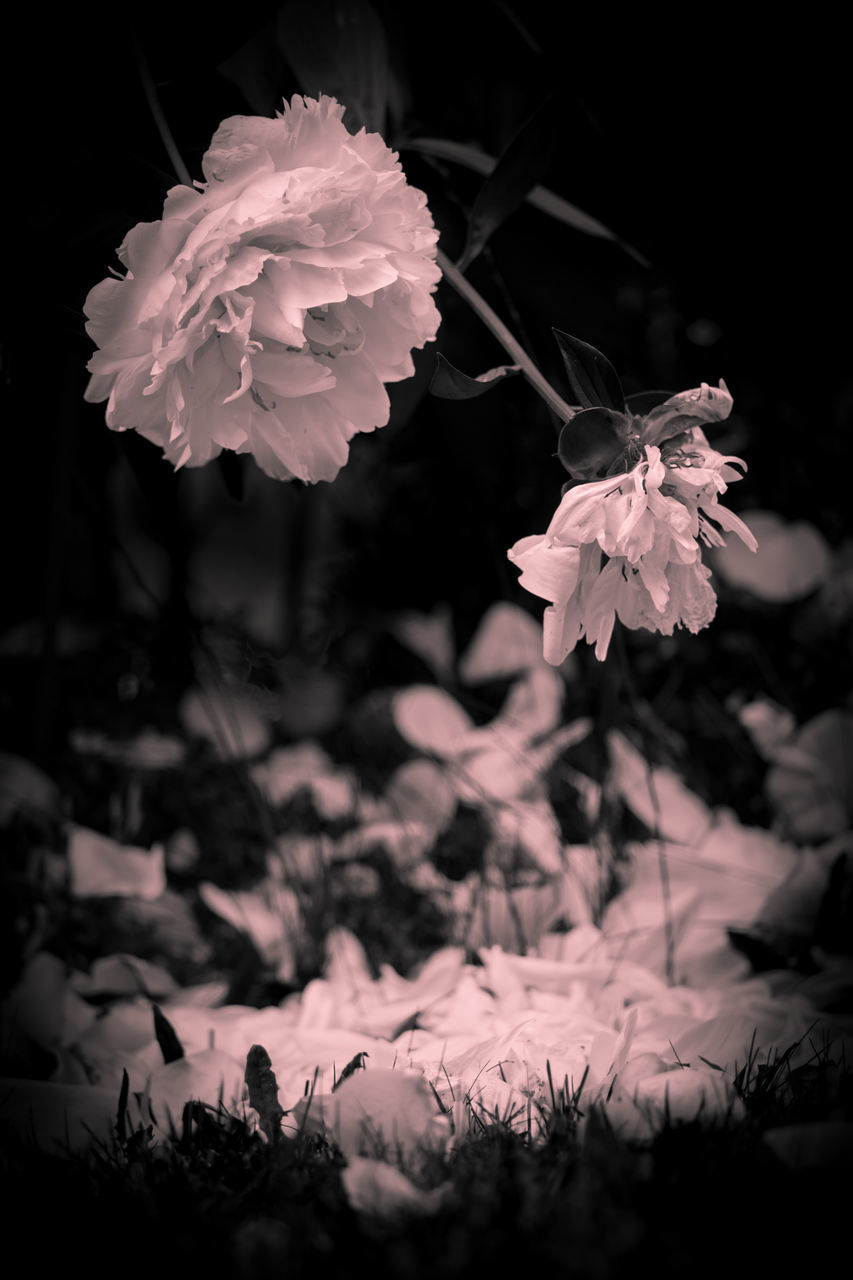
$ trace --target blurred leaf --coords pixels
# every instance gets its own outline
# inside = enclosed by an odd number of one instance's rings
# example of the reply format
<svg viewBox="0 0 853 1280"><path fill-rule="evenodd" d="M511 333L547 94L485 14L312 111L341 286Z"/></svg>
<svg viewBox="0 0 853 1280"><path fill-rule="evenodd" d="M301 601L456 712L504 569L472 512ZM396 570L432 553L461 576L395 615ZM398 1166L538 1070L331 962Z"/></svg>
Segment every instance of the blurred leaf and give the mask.
<svg viewBox="0 0 853 1280"><path fill-rule="evenodd" d="M765 779L765 790L782 822L786 834L795 839L807 841L833 836L853 827L853 715L843 710L830 709L816 716L799 729L788 747L780 749Z"/></svg>
<svg viewBox="0 0 853 1280"><path fill-rule="evenodd" d="M341 1174L341 1181L351 1208L356 1212L399 1225L414 1217L428 1216L438 1211L444 1203L449 1183L427 1190L418 1187L400 1170L380 1160L351 1156Z"/></svg>
<svg viewBox="0 0 853 1280"><path fill-rule="evenodd" d="M678 776L670 769L650 765L622 733L614 731L607 735L614 786L633 813L640 818L653 833L668 840L690 846L700 842L711 826L712 816L704 802L686 787Z"/></svg>
<svg viewBox="0 0 853 1280"><path fill-rule="evenodd" d="M185 1052L180 1040L170 1022L165 1016L157 1003L152 1004L155 1035L166 1065L184 1058Z"/></svg>
<svg viewBox="0 0 853 1280"><path fill-rule="evenodd" d="M342 1082L333 1094L314 1094L313 1099L302 1098L296 1105L293 1113L297 1123L310 1113L308 1130L325 1131L348 1159L366 1155L401 1157L408 1162L428 1161L431 1151L443 1151L450 1133L449 1121L440 1113L433 1092L423 1077L409 1075L401 1070L374 1068L358 1071Z"/></svg>
<svg viewBox="0 0 853 1280"><path fill-rule="evenodd" d="M245 1086L244 1069L231 1055L215 1049L206 1049L168 1062L151 1073L146 1086L151 1111L161 1135L168 1137L173 1127L177 1127L187 1102L198 1101L217 1109L221 1103L226 1109L239 1108Z"/></svg>
<svg viewBox="0 0 853 1280"><path fill-rule="evenodd" d="M146 849L126 846L106 836L87 828L71 825L67 853L70 872L70 891L73 897L129 897L150 900L159 899L166 887L164 848L160 843Z"/></svg>
<svg viewBox="0 0 853 1280"><path fill-rule="evenodd" d="M275 807L285 804L301 791L307 791L317 812L327 818L344 817L354 810L357 792L356 777L352 770L336 766L324 750L314 741L307 740L275 748L268 757L251 768L251 777L269 803Z"/></svg>
<svg viewBox="0 0 853 1280"><path fill-rule="evenodd" d="M115 953L94 959L89 972L75 975L74 988L81 995L90 1000L116 996L131 997L141 993L150 998L170 998L176 995L178 988L174 979L163 967L129 954Z"/></svg>
<svg viewBox="0 0 853 1280"><path fill-rule="evenodd" d="M619 377L605 356L595 348L553 327L553 332L563 358L572 395L583 408L602 407L621 412L625 410L625 398Z"/></svg>
<svg viewBox="0 0 853 1280"><path fill-rule="evenodd" d="M612 231L599 221L548 189L536 184L525 196L527 203L568 226L592 236L613 241L640 264L649 268L649 261L636 250L616 236ZM459 163L476 172L487 175L493 171L497 163L494 158L475 146L450 140L426 137L406 140L401 149L414 151Z"/></svg>
<svg viewBox="0 0 853 1280"><path fill-rule="evenodd" d="M182 725L189 734L209 742L221 760L244 759L259 755L269 747L272 737L270 725L257 709L260 701L250 685L243 685L219 689L211 686L189 688L181 698L178 711Z"/></svg>
<svg viewBox="0 0 853 1280"><path fill-rule="evenodd" d="M511 687L498 714L487 727L492 734L512 740L516 738L521 741L533 742L553 730L560 724L565 693L565 684L559 671L547 664L540 658L539 662L527 669Z"/></svg>
<svg viewBox="0 0 853 1280"><path fill-rule="evenodd" d="M481 252L495 231L524 201L539 178L548 168L552 154L558 117L554 106L556 94L552 92L517 132L498 160L477 196L469 217L467 241L457 265L463 272Z"/></svg>
<svg viewBox="0 0 853 1280"><path fill-rule="evenodd" d="M466 400L480 396L489 390L506 376L520 372L520 365L506 365L497 367L473 378L456 369L441 353L437 353L437 365L429 386L429 392L436 397L451 400Z"/></svg>
<svg viewBox="0 0 853 1280"><path fill-rule="evenodd" d="M57 819L62 816L60 795L55 783L31 762L19 756L0 752L0 826L8 824L19 812L27 818Z"/></svg>
<svg viewBox="0 0 853 1280"><path fill-rule="evenodd" d="M507 601L498 601L489 608L483 616L473 637L459 662L459 678L466 683L492 680L514 675L542 664L542 627L524 608Z"/></svg>
<svg viewBox="0 0 853 1280"><path fill-rule="evenodd" d="M431 760L417 759L402 764L392 775L385 789L383 797L385 806L393 818L402 823L404 827L419 823L433 830L434 838L450 824L456 810L456 795L445 769Z"/></svg>
<svg viewBox="0 0 853 1280"><path fill-rule="evenodd" d="M300 939L300 921L299 902L295 893L284 885L269 881L253 890L241 891L224 890L205 880L199 886L199 896L206 907L249 938L262 960L274 969L278 981L289 982L295 973L296 949Z"/></svg>
<svg viewBox="0 0 853 1280"><path fill-rule="evenodd" d="M323 93L334 97L345 107L344 124L356 130L362 127L384 135L389 89L388 51L384 27L375 9L365 0L329 0L320 6L312 0L288 0L275 19L275 32L278 46L298 79L303 92L315 97Z"/></svg>
<svg viewBox="0 0 853 1280"><path fill-rule="evenodd" d="M853 1122L834 1119L790 1124L764 1131L763 1139L783 1165L798 1171L808 1169L837 1170L839 1174L848 1174L853 1162Z"/></svg>
<svg viewBox="0 0 853 1280"><path fill-rule="evenodd" d="M436 606L430 614L410 610L398 615L389 626L390 632L428 665L440 681L451 678L455 655L455 643L453 633L451 610L443 603Z"/></svg>
<svg viewBox="0 0 853 1280"><path fill-rule="evenodd" d="M606 408L589 408L575 415L561 430L558 446L558 455L563 465L576 480L589 481L608 469L626 448L626 433L624 419L618 414Z"/></svg>
<svg viewBox="0 0 853 1280"><path fill-rule="evenodd" d="M829 580L832 564L831 550L819 530L806 521L789 523L773 511L751 510L740 513L758 541L758 552L751 552L737 537L712 551L712 566L726 582L750 592L760 599L784 603L801 599Z"/></svg>
<svg viewBox="0 0 853 1280"><path fill-rule="evenodd" d="M792 712L765 696L760 696L742 706L737 711L737 719L749 736L758 754L764 759L770 761L774 760L782 748L791 742L796 728L796 720Z"/></svg>
<svg viewBox="0 0 853 1280"><path fill-rule="evenodd" d="M248 1051L245 1074L249 1104L259 1115L261 1128L272 1144L281 1138L281 1120L286 1113L280 1106L277 1079L272 1069L269 1055L263 1046L255 1044Z"/></svg>
<svg viewBox="0 0 853 1280"><path fill-rule="evenodd" d="M325 733L340 720L343 707L343 692L341 678L328 668L310 664L294 653L289 653L278 664L281 693L276 719L282 730L294 738L309 737Z"/></svg>
<svg viewBox="0 0 853 1280"><path fill-rule="evenodd" d="M276 44L273 26L268 23L215 68L222 76L237 85L254 114L270 116L280 104L282 75L282 59Z"/></svg>
<svg viewBox="0 0 853 1280"><path fill-rule="evenodd" d="M459 738L474 727L469 716L452 696L439 688L427 685L413 685L396 693L392 699L391 710L393 722L400 735L411 745L421 750L443 757L455 757L458 751Z"/></svg>

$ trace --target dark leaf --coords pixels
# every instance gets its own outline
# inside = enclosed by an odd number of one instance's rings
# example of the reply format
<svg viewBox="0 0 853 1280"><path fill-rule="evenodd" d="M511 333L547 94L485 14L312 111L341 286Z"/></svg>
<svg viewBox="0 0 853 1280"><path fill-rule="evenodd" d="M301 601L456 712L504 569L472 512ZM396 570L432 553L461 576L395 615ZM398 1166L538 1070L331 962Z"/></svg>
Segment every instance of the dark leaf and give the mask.
<svg viewBox="0 0 853 1280"><path fill-rule="evenodd" d="M253 1045L248 1052L245 1071L245 1078L248 1090L249 1104L258 1113L261 1128L271 1143L278 1141L281 1136L281 1120L286 1113L280 1106L276 1076L272 1070L269 1055L262 1045Z"/></svg>
<svg viewBox="0 0 853 1280"><path fill-rule="evenodd" d="M183 1047L174 1029L158 1005L155 1002L152 1006L153 1011L155 1035L165 1063L169 1063L180 1059L185 1056Z"/></svg>
<svg viewBox="0 0 853 1280"><path fill-rule="evenodd" d="M637 262L648 269L651 264L641 253L617 237L613 231L587 213L547 188L537 184L531 188L525 198L527 203L572 228L592 236L609 240L617 244ZM460 164L485 176L493 171L497 163L494 158L475 145L442 138L418 137L406 139L400 144L400 150L412 150Z"/></svg>
<svg viewBox="0 0 853 1280"><path fill-rule="evenodd" d="M351 1076L358 1070L365 1069L365 1065L364 1060L370 1055L366 1052L358 1052L345 1067L333 1086L332 1093L347 1079Z"/></svg>
<svg viewBox="0 0 853 1280"><path fill-rule="evenodd" d="M544 174L550 163L559 117L554 105L555 94L550 94L512 138L478 193L469 218L467 242L457 266L464 271L480 253L497 228L523 203Z"/></svg>
<svg viewBox="0 0 853 1280"><path fill-rule="evenodd" d="M279 12L275 21L276 37L280 50L295 74L304 93L316 98L322 93L335 97L345 107L344 122L351 130L365 129L384 134L389 86L388 52L384 27L375 9L365 0L329 0L319 5L314 0L289 0Z"/></svg>
<svg viewBox="0 0 853 1280"><path fill-rule="evenodd" d="M631 394L625 397L625 405L628 411L639 416L646 415L672 397L674 393L670 391L661 391L651 390Z"/></svg>
<svg viewBox="0 0 853 1280"><path fill-rule="evenodd" d="M282 59L276 44L272 24L268 23L215 68L219 73L238 87L254 113L263 116L271 116L280 105L281 94L280 89L283 73Z"/></svg>
<svg viewBox="0 0 853 1280"><path fill-rule="evenodd" d="M564 425L559 438L558 455L564 467L576 480L589 481L608 470L626 449L626 419L614 410L602 408L590 408L580 412Z"/></svg>
<svg viewBox="0 0 853 1280"><path fill-rule="evenodd" d="M444 356L438 353L436 367L429 386L429 392L436 397L451 400L465 400L478 397L489 390L506 376L520 372L520 366L514 365L499 366L475 377L470 377L454 367Z"/></svg>
<svg viewBox="0 0 853 1280"><path fill-rule="evenodd" d="M580 404L582 408L603 407L624 412L625 401L620 379L606 357L595 348L555 328L553 332L565 364L573 400Z"/></svg>

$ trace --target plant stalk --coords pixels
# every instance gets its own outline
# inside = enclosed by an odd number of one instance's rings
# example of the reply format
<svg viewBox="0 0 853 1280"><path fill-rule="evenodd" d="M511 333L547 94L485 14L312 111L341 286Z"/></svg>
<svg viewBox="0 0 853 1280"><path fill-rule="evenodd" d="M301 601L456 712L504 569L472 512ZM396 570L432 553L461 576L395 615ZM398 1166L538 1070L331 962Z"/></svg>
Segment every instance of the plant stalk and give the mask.
<svg viewBox="0 0 853 1280"><path fill-rule="evenodd" d="M507 327L459 269L438 248L437 261L444 276L479 316L508 353L530 383L562 422L568 421L576 412L557 393Z"/></svg>

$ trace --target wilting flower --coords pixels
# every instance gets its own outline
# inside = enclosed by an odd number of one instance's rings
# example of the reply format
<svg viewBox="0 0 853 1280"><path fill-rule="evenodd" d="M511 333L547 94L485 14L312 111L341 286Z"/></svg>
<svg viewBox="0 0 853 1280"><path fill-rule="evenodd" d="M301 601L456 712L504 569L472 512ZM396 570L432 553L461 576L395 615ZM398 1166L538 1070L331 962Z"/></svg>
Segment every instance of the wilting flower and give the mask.
<svg viewBox="0 0 853 1280"><path fill-rule="evenodd" d="M296 95L274 119L237 115L221 123L202 162L206 182L169 190L160 222L138 224L117 251L128 274L99 283L86 298L87 330L100 349L91 358L87 401L108 400L106 422L114 430L134 429L160 447L174 467L203 465L225 449L251 454L266 473L278 479L332 480L347 460L350 438L388 423L389 401L384 384L413 375L412 349L434 339L440 320L432 295L441 274L435 260L437 234L423 193L409 186L399 162L377 133L350 134L342 123L343 107L327 95L316 101Z"/></svg>
<svg viewBox="0 0 853 1280"><path fill-rule="evenodd" d="M700 553L700 540L715 547L725 543L719 529L735 532L754 551L757 543L745 523L719 503L719 496L740 474L730 463L746 468L741 459L721 455L710 447L700 423L726 418L733 402L723 382L718 390L707 386L674 396L642 418L608 409L590 409L625 445L624 458L641 457L630 470L567 488L545 534L523 537L507 553L521 571L520 585L551 602L543 622L545 659L558 666L584 635L602 660L606 656L616 617L632 629L642 628L671 635L677 625L696 633L713 619L717 600Z"/></svg>

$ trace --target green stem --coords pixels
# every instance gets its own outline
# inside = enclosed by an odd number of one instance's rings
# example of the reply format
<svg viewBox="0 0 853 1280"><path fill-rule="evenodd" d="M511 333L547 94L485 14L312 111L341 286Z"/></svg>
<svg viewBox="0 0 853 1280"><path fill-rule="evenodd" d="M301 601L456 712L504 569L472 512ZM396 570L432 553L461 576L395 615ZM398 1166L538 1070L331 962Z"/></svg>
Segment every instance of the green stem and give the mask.
<svg viewBox="0 0 853 1280"><path fill-rule="evenodd" d="M559 395L545 378L515 337L458 268L438 248L437 260L444 276L479 316L508 353L534 388L562 422L568 421L575 412Z"/></svg>

